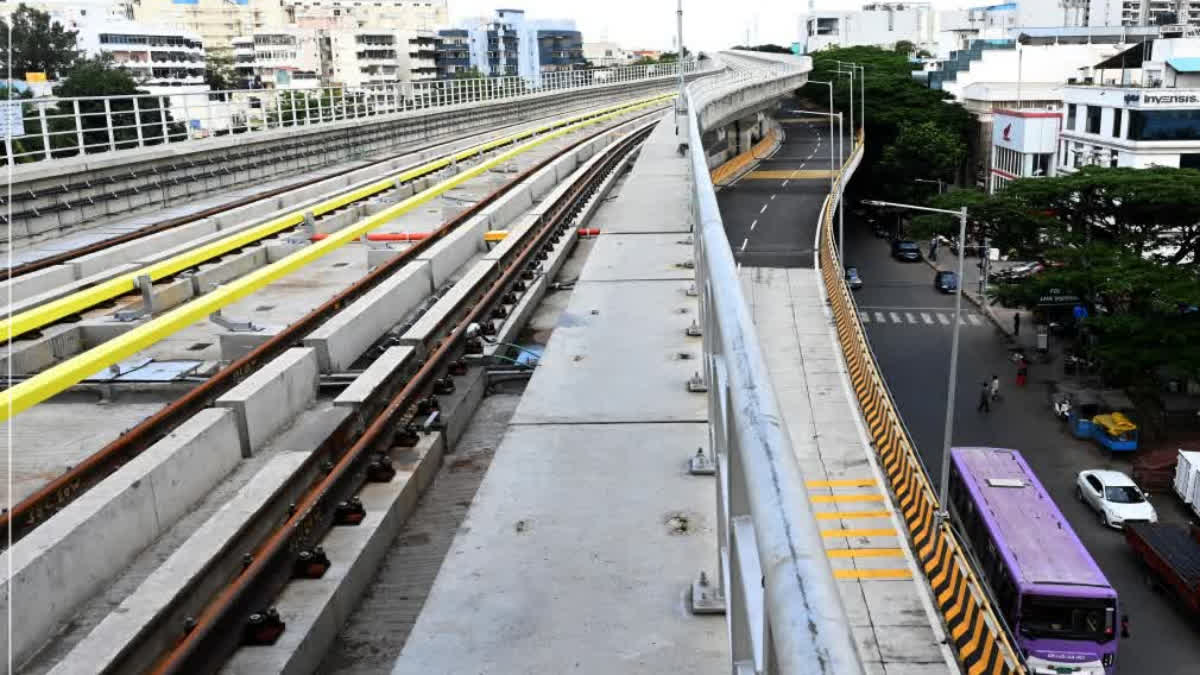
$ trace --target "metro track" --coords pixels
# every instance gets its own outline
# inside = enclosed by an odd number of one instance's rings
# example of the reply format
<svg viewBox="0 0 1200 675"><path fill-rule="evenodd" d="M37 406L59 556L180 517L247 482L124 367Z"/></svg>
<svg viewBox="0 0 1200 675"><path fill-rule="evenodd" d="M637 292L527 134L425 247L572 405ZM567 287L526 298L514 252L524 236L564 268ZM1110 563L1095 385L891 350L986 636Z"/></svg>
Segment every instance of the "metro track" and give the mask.
<svg viewBox="0 0 1200 675"><path fill-rule="evenodd" d="M131 643L119 647L117 656L97 666L96 672L218 673L235 651L286 629L272 608L276 598L292 580L319 577L330 566L320 547L330 530L358 524L347 516L347 505L356 504L355 496L368 485L393 480L392 459L418 442L415 423L437 417L439 397L453 391L455 377L464 376L483 346L481 337L505 318L542 272L542 263L556 247L568 245L579 216L658 123L642 116L621 126L629 132L606 149L576 178L495 265L491 273L474 281L430 340L427 355L405 373L395 373L370 402L336 428L288 479L287 486L261 507L233 544L223 547L217 558L206 563L203 578L189 582Z"/></svg>
<svg viewBox="0 0 1200 675"><path fill-rule="evenodd" d="M606 128L569 145L519 175L432 233L395 256L255 349L230 364L15 505L11 512L0 514L0 526L11 527L13 543L19 541L67 505L245 379L257 369L290 348L299 345L305 336L399 270L522 182L573 149L613 129ZM212 311L208 305L222 306L233 299L220 299L214 304L211 297L230 290L224 287L172 310L146 324L13 387L2 394L12 400L13 391L48 378L59 392L102 367L94 358L85 365L73 367L70 377L49 378L51 372L139 332L144 333L132 346L118 348L119 356L105 358L113 363ZM395 206L334 233L319 242L305 247L299 254L321 247L332 249L356 238L359 231L366 231L426 201L506 160L506 155L527 149L529 142L400 202ZM651 109L633 119L643 119L661 109L657 105L670 97L658 97L634 104L628 104L601 114L577 116L575 122L542 135L542 139L635 110ZM237 283L247 282L238 298L289 272L302 268L311 258L299 264L281 265L286 271L263 280L272 264L247 275ZM346 200L361 189L327 201ZM293 255L272 265L287 262Z"/></svg>

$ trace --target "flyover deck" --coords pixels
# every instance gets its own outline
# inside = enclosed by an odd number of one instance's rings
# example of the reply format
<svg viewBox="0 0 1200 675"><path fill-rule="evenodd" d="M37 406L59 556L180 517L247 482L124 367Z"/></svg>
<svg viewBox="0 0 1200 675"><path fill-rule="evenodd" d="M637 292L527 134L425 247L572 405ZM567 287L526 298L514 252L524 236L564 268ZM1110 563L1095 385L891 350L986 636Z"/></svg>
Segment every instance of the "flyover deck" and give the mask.
<svg viewBox="0 0 1200 675"><path fill-rule="evenodd" d="M602 208L592 222L602 230L553 334L393 673L606 673L720 672L728 669L726 629L723 616L694 617L687 611L687 590L698 566L712 567L715 557L714 488L711 477L689 476L685 459L707 443L705 398L685 390L702 352L700 338L685 335L698 307L686 291L695 276L683 263L690 260L688 171L669 114L652 134L618 196Z"/></svg>

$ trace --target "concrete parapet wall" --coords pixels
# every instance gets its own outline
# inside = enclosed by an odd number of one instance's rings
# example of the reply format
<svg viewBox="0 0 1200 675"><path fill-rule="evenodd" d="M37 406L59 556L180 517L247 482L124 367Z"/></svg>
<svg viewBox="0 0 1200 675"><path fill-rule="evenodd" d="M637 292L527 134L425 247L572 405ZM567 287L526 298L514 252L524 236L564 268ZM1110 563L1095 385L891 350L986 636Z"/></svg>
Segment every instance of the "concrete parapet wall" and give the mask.
<svg viewBox="0 0 1200 675"><path fill-rule="evenodd" d="M481 251L484 245L483 236L488 229L489 220L486 214L480 214L457 228L437 242L416 259L427 263L433 288L440 288L458 269Z"/></svg>
<svg viewBox="0 0 1200 675"><path fill-rule="evenodd" d="M69 265L57 265L13 278L0 283L0 297L7 299L11 296L12 301L16 302L51 291L64 284L70 283L76 279L74 268Z"/></svg>
<svg viewBox="0 0 1200 675"><path fill-rule="evenodd" d="M215 401L215 406L232 409L236 417L242 455L249 457L277 432L292 423L295 418L316 399L319 371L316 351L310 348L294 348L286 351Z"/></svg>
<svg viewBox="0 0 1200 675"><path fill-rule="evenodd" d="M180 518L241 460L235 414L224 409L208 409L199 413L65 508L0 556L5 566L12 564L13 574L4 582L0 594L19 620L6 627L8 612L0 613L0 637L12 632L11 648L14 663L22 663L55 634L56 625L67 619L82 602L103 588L131 559Z"/></svg>

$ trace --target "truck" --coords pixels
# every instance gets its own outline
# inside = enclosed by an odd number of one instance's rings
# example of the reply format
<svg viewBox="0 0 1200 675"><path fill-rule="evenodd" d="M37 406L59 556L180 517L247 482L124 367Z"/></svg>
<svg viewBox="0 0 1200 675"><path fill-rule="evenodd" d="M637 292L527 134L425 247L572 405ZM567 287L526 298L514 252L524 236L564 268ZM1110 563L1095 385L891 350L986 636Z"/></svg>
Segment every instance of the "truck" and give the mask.
<svg viewBox="0 0 1200 675"><path fill-rule="evenodd" d="M1200 615L1200 528L1193 524L1175 524L1134 522L1125 524L1124 532L1128 545L1142 563L1148 585L1164 587L1170 595L1176 595L1192 613Z"/></svg>
<svg viewBox="0 0 1200 675"><path fill-rule="evenodd" d="M1173 487L1174 491L1193 512L1200 516L1200 452L1179 449L1177 455Z"/></svg>

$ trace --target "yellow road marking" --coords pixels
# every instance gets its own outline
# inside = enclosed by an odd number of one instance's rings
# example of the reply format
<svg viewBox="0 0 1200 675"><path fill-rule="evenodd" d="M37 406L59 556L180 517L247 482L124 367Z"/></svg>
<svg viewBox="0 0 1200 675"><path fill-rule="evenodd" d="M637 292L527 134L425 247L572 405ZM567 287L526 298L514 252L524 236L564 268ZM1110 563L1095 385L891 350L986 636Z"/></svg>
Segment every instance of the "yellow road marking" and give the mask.
<svg viewBox="0 0 1200 675"><path fill-rule="evenodd" d="M822 537L853 537L884 536L894 536L898 533L892 528L860 528L858 529L837 529L821 530Z"/></svg>
<svg viewBox="0 0 1200 675"><path fill-rule="evenodd" d="M867 548L865 549L832 549L827 551L828 557L833 558L888 557L903 557L903 550L899 548Z"/></svg>
<svg viewBox="0 0 1200 675"><path fill-rule="evenodd" d="M876 485L875 479L867 478L865 479L847 479L825 480L811 480L806 482L806 487L864 487Z"/></svg>
<svg viewBox="0 0 1200 675"><path fill-rule="evenodd" d="M880 502L884 501L884 497L879 494L851 494L849 495L814 495L809 499L814 503L863 502Z"/></svg>
<svg viewBox="0 0 1200 675"><path fill-rule="evenodd" d="M5 420L61 392L97 372L150 346L224 307L245 297L398 217L413 210L461 184L538 146L576 130L636 110L655 105L674 96L669 94L626 106L563 127L530 140L336 232L281 259L256 270L155 318L123 334L40 373L0 393L0 420Z"/></svg>
<svg viewBox="0 0 1200 675"><path fill-rule="evenodd" d="M831 174L837 174L828 170L763 170L751 171L744 176L744 179L762 180L807 179L828 179Z"/></svg>
<svg viewBox="0 0 1200 675"><path fill-rule="evenodd" d="M834 576L838 579L908 579L912 578L912 572L907 569L846 569L842 570L834 570Z"/></svg>
<svg viewBox="0 0 1200 675"><path fill-rule="evenodd" d="M886 511L847 511L817 512L815 515L818 520L833 520L862 518L886 518L891 516L890 512Z"/></svg>

